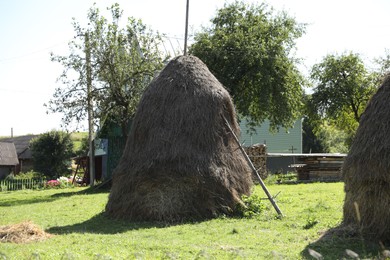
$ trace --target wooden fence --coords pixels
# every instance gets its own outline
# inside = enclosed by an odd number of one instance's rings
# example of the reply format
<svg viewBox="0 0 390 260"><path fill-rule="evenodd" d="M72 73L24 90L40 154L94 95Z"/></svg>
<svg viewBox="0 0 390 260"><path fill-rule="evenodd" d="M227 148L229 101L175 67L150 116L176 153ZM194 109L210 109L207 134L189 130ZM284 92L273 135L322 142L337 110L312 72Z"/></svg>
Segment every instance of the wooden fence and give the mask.
<svg viewBox="0 0 390 260"><path fill-rule="evenodd" d="M6 180L0 180L0 191L12 191L26 189L35 189L42 188L46 182L46 180L44 179L10 179Z"/></svg>

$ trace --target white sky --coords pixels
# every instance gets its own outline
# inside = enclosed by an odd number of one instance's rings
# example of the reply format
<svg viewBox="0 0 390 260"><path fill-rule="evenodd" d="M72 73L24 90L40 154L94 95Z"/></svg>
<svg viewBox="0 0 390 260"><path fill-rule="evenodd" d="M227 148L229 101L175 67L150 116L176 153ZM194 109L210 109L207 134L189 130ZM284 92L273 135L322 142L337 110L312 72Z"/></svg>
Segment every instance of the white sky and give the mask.
<svg viewBox="0 0 390 260"><path fill-rule="evenodd" d="M186 0L94 0L0 0L0 136L10 136L12 127L15 136L31 133L38 134L54 129L60 129L60 114L47 115L43 104L49 101L57 85L56 80L62 69L59 65L50 61L49 54L52 50L55 54L67 54L67 44L73 37L72 17L85 25L88 10L95 1L102 11L113 3L118 2L124 11L124 17L132 16L141 19L153 29L171 36L183 37L184 29ZM308 24L306 35L297 41L297 56L304 59L304 64L301 68L305 75L313 64L320 62L325 55L351 51L361 54L367 63L373 59L384 55L385 49L390 49L390 1L386 0L285 0L268 0L268 4L278 10L285 10L299 22ZM192 30L198 30L202 24L206 26L218 7L222 7L225 1L219 0L190 0L190 14L189 25ZM245 2L259 2L261 1L246 0ZM178 42L173 42L174 45L179 46ZM108 19L109 14L105 13Z"/></svg>

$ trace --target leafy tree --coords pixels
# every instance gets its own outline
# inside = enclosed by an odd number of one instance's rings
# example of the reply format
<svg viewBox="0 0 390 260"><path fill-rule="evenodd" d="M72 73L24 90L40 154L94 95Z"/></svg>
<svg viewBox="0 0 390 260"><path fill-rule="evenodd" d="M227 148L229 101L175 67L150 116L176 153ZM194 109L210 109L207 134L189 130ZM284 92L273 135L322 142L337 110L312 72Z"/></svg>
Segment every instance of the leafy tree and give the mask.
<svg viewBox="0 0 390 260"><path fill-rule="evenodd" d="M123 13L118 4L109 7L112 17L111 23L99 13L99 9L94 6L89 10L88 17L89 21L88 26L84 28L74 20L73 25L75 33L75 37L69 44L70 55L64 56L51 54L51 60L60 63L64 69L58 80L63 84L55 90L53 97L47 105L49 112L58 112L63 113L63 122L67 125L73 121L79 122L86 118L87 110L87 70L90 69L93 87L92 96L95 105L94 116L103 121L108 118L122 127L123 136L127 136L129 119L134 115L141 94L156 72L162 68L164 61L158 47L161 40L160 36L149 29L139 20L129 18L125 28L120 28L119 24ZM90 62L85 58L89 55Z"/></svg>
<svg viewBox="0 0 390 260"><path fill-rule="evenodd" d="M326 56L322 62L313 66L310 76L314 83L315 87L314 92L312 96L311 103L321 117L325 117L337 120L343 117L349 117L354 121L359 122L361 114L365 108L366 104L375 90L375 84L377 81L376 74L369 73L365 67L363 62L358 54L349 53L340 56L332 55Z"/></svg>
<svg viewBox="0 0 390 260"><path fill-rule="evenodd" d="M375 73L370 73L365 67L363 62L358 54L349 53L340 56L334 55L329 55L324 58L322 62L313 66L310 76L315 87L309 105L317 114L319 119L326 119L332 124L336 126L347 134L347 143L350 143L358 126L361 115L363 112L369 99L375 91L379 76Z"/></svg>
<svg viewBox="0 0 390 260"><path fill-rule="evenodd" d="M348 153L348 146L346 142L344 141L348 139L348 138L347 134L343 131L339 129L335 126L333 124L329 124L327 121L323 121L321 125L317 129L316 133L316 137L322 147L324 153Z"/></svg>
<svg viewBox="0 0 390 260"><path fill-rule="evenodd" d="M311 122L309 117L305 116L303 119L302 126L302 149L304 153L318 153L325 152L325 148L323 146L321 141L317 136L315 132L315 126L313 126L313 122Z"/></svg>
<svg viewBox="0 0 390 260"><path fill-rule="evenodd" d="M375 60L378 65L380 66L379 72L382 76L383 75L387 73L390 73L390 49L386 49L385 51L385 55L384 57L380 57Z"/></svg>
<svg viewBox="0 0 390 260"><path fill-rule="evenodd" d="M30 142L30 146L32 153L34 161L33 166L34 170L50 178L57 178L61 176L70 172L69 168L70 168L71 157L73 154L73 143L70 134L60 131L51 131L41 135Z"/></svg>
<svg viewBox="0 0 390 260"><path fill-rule="evenodd" d="M234 100L239 113L249 118L255 123L261 123L266 119L270 119L271 129L275 130L279 126L290 127L301 114L303 92L302 87L304 79L297 69L297 60L292 56L295 48L295 40L303 34L305 25L299 24L285 13L276 14L264 4L257 6L235 1L218 10L215 17L211 20L212 26L195 35L195 42L190 48L190 53L202 59L212 72L230 92Z"/></svg>

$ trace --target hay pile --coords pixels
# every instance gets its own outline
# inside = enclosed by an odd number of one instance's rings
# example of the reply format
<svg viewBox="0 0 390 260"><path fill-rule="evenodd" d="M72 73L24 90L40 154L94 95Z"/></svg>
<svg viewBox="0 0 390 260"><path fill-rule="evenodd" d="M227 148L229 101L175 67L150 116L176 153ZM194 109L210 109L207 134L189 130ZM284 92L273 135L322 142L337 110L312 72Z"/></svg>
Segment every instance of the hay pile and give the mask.
<svg viewBox="0 0 390 260"><path fill-rule="evenodd" d="M344 205L344 214L343 225L355 225L357 230L361 231L364 237L371 239L378 239L384 241L390 241L390 139L390 75L388 75L378 90L376 94L374 94L361 118L359 127L349 153L345 160L342 171L343 176L345 183L345 189L346 195Z"/></svg>
<svg viewBox="0 0 390 260"><path fill-rule="evenodd" d="M203 63L198 58L191 56L181 56L172 60L147 88L138 106L123 156L113 174L113 184L105 212L110 216L119 219L176 222L211 218L221 214L232 214L237 204L241 202L241 194L249 195L252 184L251 171L224 122L223 115L227 120L238 136L239 132L234 106L229 94Z"/></svg>
<svg viewBox="0 0 390 260"><path fill-rule="evenodd" d="M0 226L0 242L25 243L44 240L52 236L41 229L41 228L30 221L26 221L21 223L10 225L4 226Z"/></svg>

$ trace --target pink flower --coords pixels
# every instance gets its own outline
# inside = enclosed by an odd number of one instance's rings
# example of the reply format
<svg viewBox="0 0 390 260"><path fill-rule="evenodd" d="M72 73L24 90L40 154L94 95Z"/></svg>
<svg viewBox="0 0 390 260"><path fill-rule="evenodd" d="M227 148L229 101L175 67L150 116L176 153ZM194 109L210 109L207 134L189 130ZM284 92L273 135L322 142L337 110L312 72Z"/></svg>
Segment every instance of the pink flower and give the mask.
<svg viewBox="0 0 390 260"><path fill-rule="evenodd" d="M47 182L47 185L53 187L61 185L59 184L61 183L57 180L51 180Z"/></svg>

